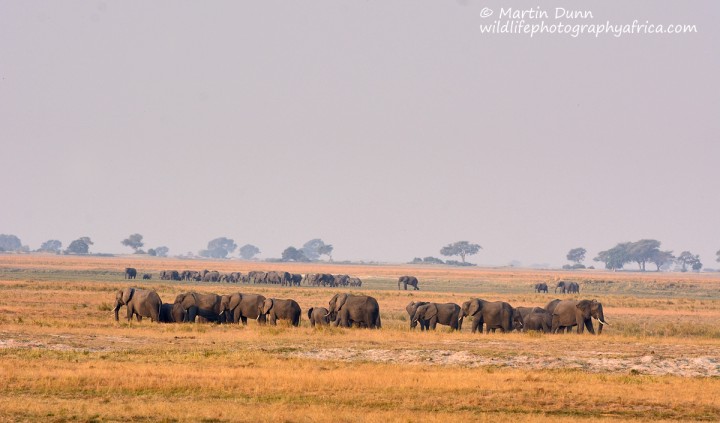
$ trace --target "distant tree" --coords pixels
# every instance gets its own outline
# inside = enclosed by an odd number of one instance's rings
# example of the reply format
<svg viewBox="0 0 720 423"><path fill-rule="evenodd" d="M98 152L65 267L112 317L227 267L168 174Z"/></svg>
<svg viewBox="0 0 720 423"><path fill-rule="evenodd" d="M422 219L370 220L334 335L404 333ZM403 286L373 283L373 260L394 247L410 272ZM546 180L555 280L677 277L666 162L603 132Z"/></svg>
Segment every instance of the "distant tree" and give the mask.
<svg viewBox="0 0 720 423"><path fill-rule="evenodd" d="M672 263L675 259L675 258L671 251L663 251L657 250L649 257L648 261L653 263L657 266L657 271L660 271L662 267Z"/></svg>
<svg viewBox="0 0 720 423"><path fill-rule="evenodd" d="M577 264L581 264L581 262L585 260L586 250L585 248L579 247L578 248L574 248L569 251L566 257L568 261L574 262Z"/></svg>
<svg viewBox="0 0 720 423"><path fill-rule="evenodd" d="M168 256L169 248L165 246L160 246L155 248L156 255L159 257L166 257Z"/></svg>
<svg viewBox="0 0 720 423"><path fill-rule="evenodd" d="M303 249L298 249L291 246L287 248L282 252L282 261L306 262L312 261L304 254Z"/></svg>
<svg viewBox="0 0 720 423"><path fill-rule="evenodd" d="M645 265L654 255L658 253L661 242L653 239L645 239L632 243L628 249L628 253L631 260L637 262L641 271L645 271Z"/></svg>
<svg viewBox="0 0 720 423"><path fill-rule="evenodd" d="M0 251L19 251L22 247L21 240L17 236L13 235L4 234L0 234Z"/></svg>
<svg viewBox="0 0 720 423"><path fill-rule="evenodd" d="M62 248L62 244L61 241L57 240L48 240L42 244L38 251L45 252L51 252L56 253L60 252Z"/></svg>
<svg viewBox="0 0 720 423"><path fill-rule="evenodd" d="M465 263L465 259L466 255L472 255L477 254L482 247L478 244L471 244L467 241L459 241L452 244L447 245L440 250L440 253L445 256L460 256L463 263Z"/></svg>
<svg viewBox="0 0 720 423"><path fill-rule="evenodd" d="M697 272L698 272L702 269L703 265L698 258L698 260L692 264L692 269Z"/></svg>
<svg viewBox="0 0 720 423"><path fill-rule="evenodd" d="M677 263L681 265L681 271L686 273L688 265L695 270L695 267L699 264L700 267L696 270L702 269L702 263L700 262L699 255L694 255L688 251L683 251L676 259Z"/></svg>
<svg viewBox="0 0 720 423"><path fill-rule="evenodd" d="M716 253L717 256L716 261L719 262L720 262L720 251L719 249Z"/></svg>
<svg viewBox="0 0 720 423"><path fill-rule="evenodd" d="M599 252L597 256L592 260L605 263L605 268L611 270L615 271L623 268L626 263L632 261L629 255L628 250L631 244L630 242L620 243L611 249Z"/></svg>
<svg viewBox="0 0 720 423"><path fill-rule="evenodd" d="M142 242L143 236L140 234L136 233L132 234L127 238L122 241L122 245L132 248L136 252L134 253L139 253L140 249L145 244Z"/></svg>
<svg viewBox="0 0 720 423"><path fill-rule="evenodd" d="M330 261L333 261L331 256L333 249L333 245L325 244L322 239L317 238L306 242L301 249L307 258L313 261L317 260L323 255L327 255Z"/></svg>
<svg viewBox="0 0 720 423"><path fill-rule="evenodd" d="M155 249L151 248L149 250L148 248L147 254L151 256L157 256L157 253Z"/></svg>
<svg viewBox="0 0 720 423"><path fill-rule="evenodd" d="M212 258L225 258L237 248L237 246L232 239L224 237L219 237L208 242L207 250L201 250L199 253L200 256Z"/></svg>
<svg viewBox="0 0 720 423"><path fill-rule="evenodd" d="M239 249L239 254L243 259L248 260L252 259L255 255L260 254L261 252L259 248L255 246L250 244L246 244Z"/></svg>
<svg viewBox="0 0 720 423"><path fill-rule="evenodd" d="M65 251L66 253L71 254L88 254L90 245L93 245L93 243L89 237L82 237L73 241L72 241Z"/></svg>

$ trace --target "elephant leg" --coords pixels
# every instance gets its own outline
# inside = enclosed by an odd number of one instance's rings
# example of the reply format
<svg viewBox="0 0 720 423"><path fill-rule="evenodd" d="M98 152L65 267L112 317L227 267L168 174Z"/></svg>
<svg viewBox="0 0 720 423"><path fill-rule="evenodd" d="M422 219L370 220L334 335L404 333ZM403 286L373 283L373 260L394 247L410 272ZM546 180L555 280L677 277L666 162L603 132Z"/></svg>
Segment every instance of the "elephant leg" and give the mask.
<svg viewBox="0 0 720 423"><path fill-rule="evenodd" d="M589 333L593 334L594 335L595 333L594 328L592 323L592 319L588 319L584 322Z"/></svg>
<svg viewBox="0 0 720 423"><path fill-rule="evenodd" d="M480 319L476 318L473 320L471 331L473 333L475 333L478 329L479 327L481 334L482 332L482 323Z"/></svg>

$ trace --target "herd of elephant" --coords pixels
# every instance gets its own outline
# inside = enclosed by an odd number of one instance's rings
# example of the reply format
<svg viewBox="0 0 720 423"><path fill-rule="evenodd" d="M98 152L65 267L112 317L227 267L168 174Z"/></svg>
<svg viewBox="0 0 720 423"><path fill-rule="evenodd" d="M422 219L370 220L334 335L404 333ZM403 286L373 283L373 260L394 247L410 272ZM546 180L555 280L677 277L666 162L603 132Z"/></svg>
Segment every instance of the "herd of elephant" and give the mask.
<svg viewBox="0 0 720 423"><path fill-rule="evenodd" d="M438 324L449 326L453 330L461 330L464 317L472 318L472 332L484 332L537 331L552 333L568 331L577 326L577 333L583 333L586 328L591 334L595 334L592 319L599 320L598 335L606 324L602 304L595 300L552 300L544 307L512 307L509 303L500 301L491 302L476 298L466 301L461 306L453 303L411 302L406 307L412 330L420 324L421 330L434 330ZM294 326L299 326L302 311L298 303L292 299L267 298L259 294L238 293L223 295L190 292L178 294L173 303L163 303L156 291L135 288L125 288L117 292L113 309L115 320L119 321L119 309L126 305L128 322L135 316L139 322L145 316L156 322L172 323L195 322L240 323L246 325L248 319L253 319L262 324L268 322L275 326L278 320L287 320ZM371 296L347 294L335 294L328 302L328 307L311 307L306 311L311 326L332 324L336 326L376 328L381 328L380 310L377 300Z"/></svg>
<svg viewBox="0 0 720 423"><path fill-rule="evenodd" d="M208 282L218 282L254 284L264 284L286 286L300 286L304 283L309 286L338 287L362 287L362 282L359 278L346 275L337 275L320 273L303 275L281 271L251 271L246 274L238 272L221 273L217 271L192 271L162 270L159 275L159 279L164 280ZM138 273L135 268L125 268L125 279L135 279ZM146 280L152 279L152 274L146 273L141 276Z"/></svg>
<svg viewBox="0 0 720 423"><path fill-rule="evenodd" d="M292 299L267 298L259 294L236 293L227 295L207 294L195 292L180 293L172 303L163 303L156 291L129 287L117 291L113 310L116 322L119 320L119 311L122 306L127 307L127 320L131 321L134 315L139 322L144 316L155 322L168 323L193 323L198 322L241 323L246 326L248 319L253 319L262 324L268 322L275 326L278 320L287 320L294 326L300 326L301 309L298 303ZM350 327L354 325L360 327L381 328L379 306L375 298L363 295L337 294L329 300L328 307L312 307L306 312L312 326L333 323L337 326Z"/></svg>
<svg viewBox="0 0 720 423"><path fill-rule="evenodd" d="M579 294L580 290L579 284L575 282L559 281L556 286L554 292L557 293L559 289L562 294L568 293L573 294L571 293ZM548 287L547 283L540 282L534 285L535 292L539 293L541 292L548 293Z"/></svg>

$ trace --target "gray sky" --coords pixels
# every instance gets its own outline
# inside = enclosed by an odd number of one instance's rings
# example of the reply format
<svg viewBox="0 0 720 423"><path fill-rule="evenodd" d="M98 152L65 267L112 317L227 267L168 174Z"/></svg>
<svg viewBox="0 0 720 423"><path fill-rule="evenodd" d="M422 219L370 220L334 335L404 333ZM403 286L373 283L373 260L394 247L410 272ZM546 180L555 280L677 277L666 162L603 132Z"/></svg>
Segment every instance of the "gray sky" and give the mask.
<svg viewBox="0 0 720 423"><path fill-rule="evenodd" d="M698 33L624 36L482 34L479 25L493 22L502 8L536 7L541 2L505 1L185 1L0 1L0 164L5 174L0 187L0 233L14 233L33 249L49 238L60 239L66 247L76 237L91 236L94 252L130 252L119 241L136 231L144 235L147 248L167 244L172 255L201 249L218 235L259 246L263 257L278 257L284 248L318 237L335 246L335 259L398 261L438 254L442 245L462 239L478 243L485 248L470 261L501 266L510 262L563 264L569 248L584 246L589 257L622 241L656 238L673 251L692 250L711 268L720 245L718 163L720 156L720 30L720 4L716 1L543 1L550 23L643 23L696 25ZM591 10L593 20L554 20L554 6ZM496 11L490 19L479 17L484 6Z"/></svg>

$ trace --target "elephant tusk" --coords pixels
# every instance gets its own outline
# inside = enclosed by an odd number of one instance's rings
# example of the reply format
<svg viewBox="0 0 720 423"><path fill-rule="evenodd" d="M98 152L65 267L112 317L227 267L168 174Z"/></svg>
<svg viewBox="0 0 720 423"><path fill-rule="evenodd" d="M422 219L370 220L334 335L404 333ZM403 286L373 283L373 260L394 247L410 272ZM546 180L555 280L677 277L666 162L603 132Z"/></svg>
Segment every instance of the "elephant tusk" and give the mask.
<svg viewBox="0 0 720 423"><path fill-rule="evenodd" d="M598 319L598 321L604 325L606 325L610 326L611 325L606 322L602 320Z"/></svg>

